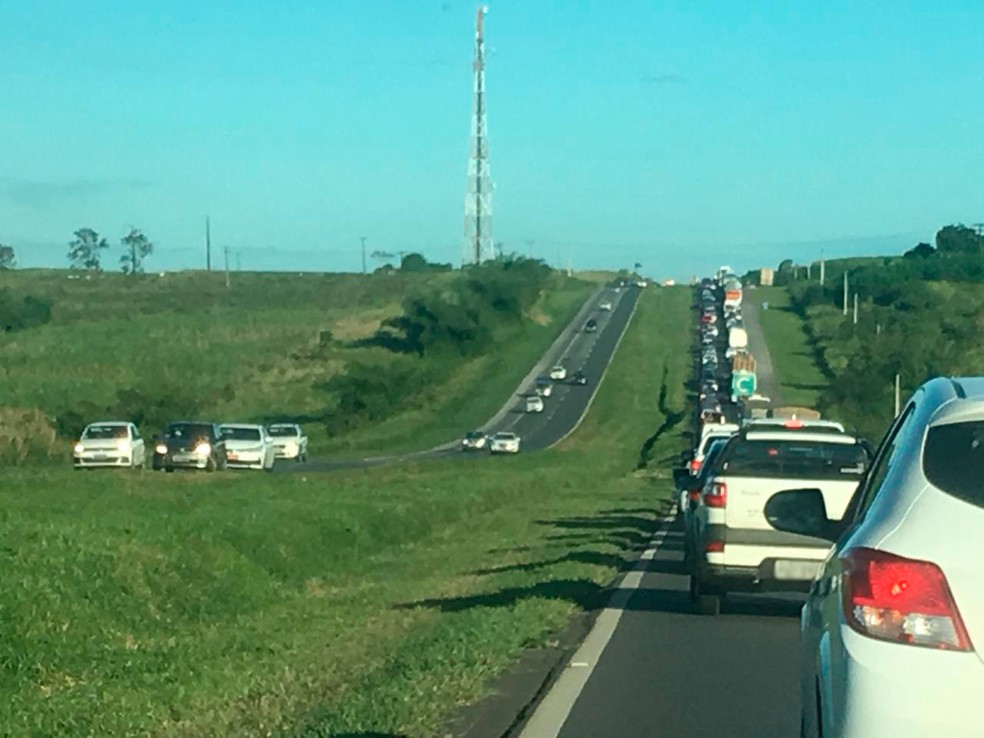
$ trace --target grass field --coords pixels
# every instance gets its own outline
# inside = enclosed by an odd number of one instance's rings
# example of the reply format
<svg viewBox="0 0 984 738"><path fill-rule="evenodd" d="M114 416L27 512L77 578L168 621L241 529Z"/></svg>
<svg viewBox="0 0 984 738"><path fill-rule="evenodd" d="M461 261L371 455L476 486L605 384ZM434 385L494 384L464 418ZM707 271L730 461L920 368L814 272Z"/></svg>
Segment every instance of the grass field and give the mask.
<svg viewBox="0 0 984 738"><path fill-rule="evenodd" d="M79 474L53 469L0 469L0 555L4 567L0 617L0 722L6 734L96 736L440 735L454 709L483 697L491 680L529 647L547 644L575 611L595 606L626 556L649 540L656 504L670 493L669 473L659 474L662 459L675 456L684 443L672 416L683 409L690 337L689 289L648 290L589 416L576 434L554 451L517 457L436 462L322 475L235 475ZM641 456L651 468L639 473Z"/></svg>
<svg viewBox="0 0 984 738"><path fill-rule="evenodd" d="M77 416L94 421L118 404L119 392L137 393L143 405L166 407L142 430L149 435L174 416L195 416L220 422L260 422L282 418L302 421L310 435L312 453L327 451L353 453L390 448L396 450L449 440L469 426L482 423L510 392L595 286L557 275L525 324L505 328L495 351L474 360L457 359L447 370L441 392L422 399L412 411L396 417L376 432L360 431L328 442L321 418L331 399L321 387L351 361L366 357L387 358L384 349L352 346L352 341L372 335L384 318L400 313L400 301L411 291L452 278L448 273L353 275L235 273L227 290L223 275L193 272L131 277L114 274L69 279L69 272L47 271L0 272L0 288L53 300L53 321L41 327L0 336L0 403L4 407L39 411L52 418ZM329 329L336 340L321 346L320 332Z"/></svg>
<svg viewBox="0 0 984 738"><path fill-rule="evenodd" d="M758 304L768 301L769 309L757 312L773 363L776 379L780 383L784 404L817 408L820 394L827 385L827 380L814 361L814 356L801 318L792 309L788 293L783 287L760 287L750 294L750 299L755 299Z"/></svg>

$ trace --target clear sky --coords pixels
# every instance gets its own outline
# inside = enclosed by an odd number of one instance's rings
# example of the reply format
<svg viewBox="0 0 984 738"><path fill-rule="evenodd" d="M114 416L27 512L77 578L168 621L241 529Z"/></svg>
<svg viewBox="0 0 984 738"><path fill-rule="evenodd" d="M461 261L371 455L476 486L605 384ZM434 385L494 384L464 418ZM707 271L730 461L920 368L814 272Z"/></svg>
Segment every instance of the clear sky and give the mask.
<svg viewBox="0 0 984 738"><path fill-rule="evenodd" d="M496 239L510 249L580 268L644 265L646 272L659 277L705 273L725 261L738 269L827 255L901 251L947 223L984 221L984 1L881 2L564 0L491 0L487 24L487 88ZM23 266L63 266L73 230L92 226L116 245L130 224L143 228L159 247L148 268L202 267L204 216L211 215L214 248L233 247L244 269L359 270L361 235L371 250L419 250L432 260L460 262L472 84L474 3L460 0L346 0L99 2L38 0L0 5L0 91L0 241L16 246Z"/></svg>

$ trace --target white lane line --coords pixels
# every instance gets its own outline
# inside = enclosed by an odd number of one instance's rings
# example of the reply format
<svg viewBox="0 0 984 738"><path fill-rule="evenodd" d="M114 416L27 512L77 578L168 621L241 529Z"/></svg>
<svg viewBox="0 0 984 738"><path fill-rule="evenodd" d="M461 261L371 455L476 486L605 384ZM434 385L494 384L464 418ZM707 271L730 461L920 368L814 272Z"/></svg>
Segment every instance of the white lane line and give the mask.
<svg viewBox="0 0 984 738"><path fill-rule="evenodd" d="M631 598L640 585L649 566L642 566L626 573L605 609L598 615L591 630L556 681L540 703L519 734L519 738L553 738L557 737L616 629L622 614ZM675 506L667 515L659 520L660 526L640 558L644 561L651 561L666 538L668 527L676 517Z"/></svg>

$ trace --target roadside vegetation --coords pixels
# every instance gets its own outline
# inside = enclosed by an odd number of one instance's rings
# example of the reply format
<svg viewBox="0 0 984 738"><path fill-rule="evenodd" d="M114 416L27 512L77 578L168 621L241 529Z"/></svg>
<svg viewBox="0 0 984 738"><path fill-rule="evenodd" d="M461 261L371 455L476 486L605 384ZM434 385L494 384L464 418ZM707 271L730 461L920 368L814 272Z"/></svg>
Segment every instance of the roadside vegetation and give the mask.
<svg viewBox="0 0 984 738"><path fill-rule="evenodd" d="M371 275L273 274L233 273L227 289L224 274L192 272L159 275L0 270L0 317L6 329L0 335L0 435L17 438L16 451L5 449L7 463L54 460L65 464L70 444L88 421L113 418L133 420L150 436L170 420L195 417L219 421L262 422L281 420L302 423L311 437L312 453L344 450L352 453L389 443L408 448L445 441L488 417L491 403L503 401L532 363L566 324L594 286L550 271L539 262L505 261L462 272L423 268L411 259L411 270L387 270ZM387 421L390 425L377 438L366 430ZM27 414L32 423L17 424L16 419Z"/></svg>
<svg viewBox="0 0 984 738"><path fill-rule="evenodd" d="M75 474L59 469L0 469L0 555L4 563L4 596L0 601L0 722L9 735L414 735L443 735L456 709L486 695L491 681L529 648L549 648L572 615L598 605L622 564L650 539L658 506L670 495L669 463L683 446L685 388L690 369L690 290L647 289L590 413L578 431L555 450L516 457L431 462L320 475Z"/></svg>
<svg viewBox="0 0 984 738"><path fill-rule="evenodd" d="M901 256L828 261L824 286L817 282L817 264L812 265L812 280L805 279L805 269L788 264L777 273L777 281L787 287L792 307L805 323L815 364L827 379L819 397L819 407L825 414L843 419L873 439L879 439L894 417L894 378L899 375L903 398L926 380L935 376L979 374L984 358L984 239L972 229L958 225L944 227L936 234L935 245L920 243ZM848 306L844 315L843 278L848 274ZM858 294L858 322L853 321L853 295Z"/></svg>

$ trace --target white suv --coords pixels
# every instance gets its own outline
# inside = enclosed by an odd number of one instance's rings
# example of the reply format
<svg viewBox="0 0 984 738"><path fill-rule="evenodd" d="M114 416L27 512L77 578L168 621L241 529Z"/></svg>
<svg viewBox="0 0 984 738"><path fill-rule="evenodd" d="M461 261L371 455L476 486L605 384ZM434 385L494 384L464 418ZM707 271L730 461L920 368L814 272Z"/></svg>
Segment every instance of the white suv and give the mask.
<svg viewBox="0 0 984 738"><path fill-rule="evenodd" d="M730 439L710 470L693 520L695 545L691 581L691 599L696 610L704 614L718 614L722 595L730 591L806 591L830 547L830 542L819 537L778 532L768 521L764 511L765 503L774 493L792 489L818 489L833 517L841 517L866 470L870 457L866 444L849 435L825 431L817 433L797 424L787 429L743 431Z"/></svg>
<svg viewBox="0 0 984 738"><path fill-rule="evenodd" d="M812 535L836 542L813 585L801 618L801 655L802 735L844 738L875 736L982 736L984 727L984 574L984 378L934 379L917 390L883 439L870 469L843 517L812 489L774 494L765 507L771 525L791 535Z"/></svg>

